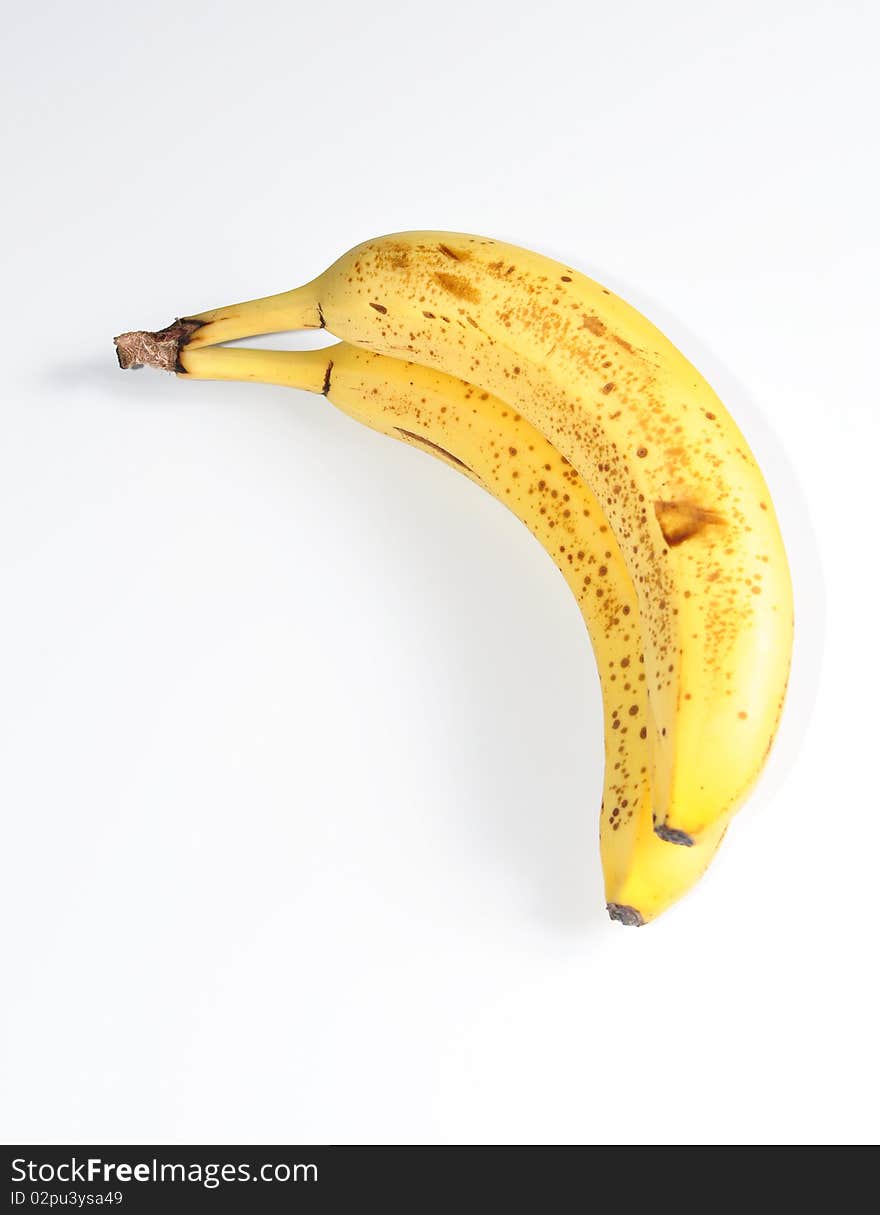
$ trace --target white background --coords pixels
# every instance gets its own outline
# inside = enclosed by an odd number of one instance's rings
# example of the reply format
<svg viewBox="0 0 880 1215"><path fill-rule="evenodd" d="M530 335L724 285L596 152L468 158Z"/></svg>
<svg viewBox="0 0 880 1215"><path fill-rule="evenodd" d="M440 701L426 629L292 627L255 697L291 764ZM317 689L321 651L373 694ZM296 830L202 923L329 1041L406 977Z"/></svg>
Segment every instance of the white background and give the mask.
<svg viewBox="0 0 880 1215"><path fill-rule="evenodd" d="M16 6L6 17L2 71L3 392L0 445L3 1018L2 1137L7 1142L838 1144L877 1142L877 538L878 380L877 6L848 0L631 3L184 4ZM751 439L777 499L797 583L798 640L789 707L772 765L701 889L652 927L634 932L605 919L596 839L602 751L598 680L576 605L545 554L511 515L443 465L366 431L304 393L117 371L111 334L303 282L360 239L414 226L485 232L567 259L619 290L657 320L717 386Z"/></svg>

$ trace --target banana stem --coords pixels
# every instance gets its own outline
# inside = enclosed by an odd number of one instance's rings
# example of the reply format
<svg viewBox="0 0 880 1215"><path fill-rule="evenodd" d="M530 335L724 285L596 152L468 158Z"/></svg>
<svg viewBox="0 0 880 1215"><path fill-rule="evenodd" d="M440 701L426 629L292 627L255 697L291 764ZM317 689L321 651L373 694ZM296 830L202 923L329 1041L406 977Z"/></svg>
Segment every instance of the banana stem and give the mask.
<svg viewBox="0 0 880 1215"><path fill-rule="evenodd" d="M208 346L198 349L186 347L179 351L177 371L194 379L263 382L301 389L318 394L326 394L329 388L333 359L333 347L301 351L273 351L258 349Z"/></svg>
<svg viewBox="0 0 880 1215"><path fill-rule="evenodd" d="M161 370L174 371L180 370L180 350L200 327L202 322L189 319L178 319L160 331L132 331L121 334L114 338L119 365L123 369L151 366Z"/></svg>
<svg viewBox="0 0 880 1215"><path fill-rule="evenodd" d="M241 339L285 331L324 328L324 321L317 290L318 279L290 291L212 310L196 316L180 318L160 331L129 331L114 338L119 364L124 369L150 366L162 370L183 371L183 351ZM223 375L203 378L232 378L265 379L261 375L233 376Z"/></svg>
<svg viewBox="0 0 880 1215"><path fill-rule="evenodd" d="M193 348L285 331L324 328L324 321L318 296L318 279L286 292L211 310L186 319L198 325L185 343Z"/></svg>

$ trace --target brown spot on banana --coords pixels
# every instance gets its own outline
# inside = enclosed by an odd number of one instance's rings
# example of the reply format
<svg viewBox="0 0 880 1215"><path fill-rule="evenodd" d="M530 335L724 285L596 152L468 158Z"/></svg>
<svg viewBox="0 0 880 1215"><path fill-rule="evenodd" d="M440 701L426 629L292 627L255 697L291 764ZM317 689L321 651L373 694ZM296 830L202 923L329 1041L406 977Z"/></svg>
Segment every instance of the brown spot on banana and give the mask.
<svg viewBox="0 0 880 1215"><path fill-rule="evenodd" d="M395 427L396 431L405 438L415 443L423 446L441 455L450 461L473 475L473 471L466 463L442 446L423 436L400 427Z"/></svg>
<svg viewBox="0 0 880 1215"><path fill-rule="evenodd" d="M479 303L481 298L480 293L474 285L463 277L442 272L436 272L433 277L441 287L455 297L473 303Z"/></svg>
<svg viewBox="0 0 880 1215"><path fill-rule="evenodd" d="M708 526L723 524L725 519L718 512L701 507L695 503L684 500L678 501L658 501L654 503L655 514L666 542L670 547L674 547L704 531Z"/></svg>
<svg viewBox="0 0 880 1215"><path fill-rule="evenodd" d="M441 243L437 247L443 255L455 261L465 261L470 259L471 254L468 251L456 250L445 244Z"/></svg>

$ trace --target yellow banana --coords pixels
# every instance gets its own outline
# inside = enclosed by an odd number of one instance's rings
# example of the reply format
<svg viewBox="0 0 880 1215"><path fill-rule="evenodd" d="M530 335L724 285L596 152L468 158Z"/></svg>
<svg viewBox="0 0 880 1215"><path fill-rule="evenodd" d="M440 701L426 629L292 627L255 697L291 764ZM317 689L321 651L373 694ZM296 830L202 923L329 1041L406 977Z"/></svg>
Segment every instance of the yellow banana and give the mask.
<svg viewBox="0 0 880 1215"><path fill-rule="evenodd" d="M612 918L635 926L648 922L687 892L704 872L724 834L725 823L715 824L693 848L674 848L653 833L646 720L646 689L637 600L623 558L597 502L580 476L528 422L490 394L445 374L340 343L324 350L299 352L207 347L180 351L178 370L189 378L263 381L322 393L339 409L369 427L427 451L480 484L522 520L547 550L577 599L591 637L601 681L606 729L606 755L600 838L608 910Z"/></svg>
<svg viewBox="0 0 880 1215"><path fill-rule="evenodd" d="M616 536L638 595L648 687L648 727L658 835L671 842L689 844L738 807L763 767L776 730L786 688L792 641L792 599L787 559L767 486L746 441L711 388L671 342L630 305L572 268L489 238L439 232L416 232L378 238L353 249L315 280L290 292L203 313L184 322L178 345L189 349L276 330L322 327L358 346L454 374L500 397L531 422L576 468L596 496Z"/></svg>

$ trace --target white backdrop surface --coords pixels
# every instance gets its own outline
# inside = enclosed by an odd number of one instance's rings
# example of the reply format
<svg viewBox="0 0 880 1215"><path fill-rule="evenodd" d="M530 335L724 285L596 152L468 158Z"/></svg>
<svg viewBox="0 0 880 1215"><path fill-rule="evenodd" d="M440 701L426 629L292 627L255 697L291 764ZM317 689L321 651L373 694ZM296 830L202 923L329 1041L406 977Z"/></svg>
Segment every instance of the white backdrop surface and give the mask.
<svg viewBox="0 0 880 1215"><path fill-rule="evenodd" d="M869 761L877 748L878 239L876 5L829 2L448 4L121 6L93 2L10 13L1 53L4 389L0 406L0 782L3 850L3 1139L30 1143L876 1143L878 801ZM577 607L544 552L500 506L432 459L361 429L320 400L282 389L118 373L111 334L305 281L358 240L416 226L489 233L561 257L613 286L657 321L719 388L763 463L778 505L794 571L799 627L789 706L768 772L699 891L647 930L624 930L605 919L596 839L602 753L599 684Z"/></svg>

